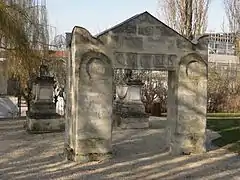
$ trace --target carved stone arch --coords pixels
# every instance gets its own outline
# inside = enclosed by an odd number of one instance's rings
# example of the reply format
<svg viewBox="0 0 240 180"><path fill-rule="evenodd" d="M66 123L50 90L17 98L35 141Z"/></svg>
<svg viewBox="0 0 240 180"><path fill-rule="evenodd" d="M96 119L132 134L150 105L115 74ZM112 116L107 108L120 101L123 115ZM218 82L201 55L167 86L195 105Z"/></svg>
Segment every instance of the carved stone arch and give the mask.
<svg viewBox="0 0 240 180"><path fill-rule="evenodd" d="M102 76L105 76L104 80L110 77L112 78L113 76L113 72L112 63L109 57L108 56L101 52L94 51L90 51L85 53L82 56L81 61L78 68L79 68L79 80L82 79L80 74L84 74L88 76L88 77L83 79L90 81L91 81L99 79L100 76L102 77L100 79L104 77ZM99 77L97 77L98 75ZM92 75L93 74L95 75Z"/></svg>
<svg viewBox="0 0 240 180"><path fill-rule="evenodd" d="M201 79L203 78L207 78L207 70L208 70L207 66L207 62L198 54L194 53L191 53L187 55L183 57L182 57L179 63L179 73L180 77L184 78L185 77L192 78L196 79L195 78L201 77Z"/></svg>

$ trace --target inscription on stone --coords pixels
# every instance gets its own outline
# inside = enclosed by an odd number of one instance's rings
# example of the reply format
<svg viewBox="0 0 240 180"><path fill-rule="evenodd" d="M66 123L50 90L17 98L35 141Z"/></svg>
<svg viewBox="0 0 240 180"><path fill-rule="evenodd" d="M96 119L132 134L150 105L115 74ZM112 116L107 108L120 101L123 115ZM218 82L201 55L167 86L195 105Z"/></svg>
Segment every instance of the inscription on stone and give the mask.
<svg viewBox="0 0 240 180"><path fill-rule="evenodd" d="M144 69L168 69L172 69L176 68L177 60L177 56L174 54L156 54L138 53L118 52L116 52L115 55L116 62L115 63L115 67L118 68L137 69L139 68Z"/></svg>
<svg viewBox="0 0 240 180"><path fill-rule="evenodd" d="M140 57L140 66L143 68L147 67L151 67L152 63L151 65L152 61L152 54L141 54Z"/></svg>
<svg viewBox="0 0 240 180"><path fill-rule="evenodd" d="M127 64L125 61L125 54L121 52L116 52L114 53L115 57L116 63L123 66L126 66Z"/></svg>
<svg viewBox="0 0 240 180"><path fill-rule="evenodd" d="M126 60L128 65L133 69L137 68L137 60L138 56L137 58L137 53L127 53L126 56Z"/></svg>
<svg viewBox="0 0 240 180"><path fill-rule="evenodd" d="M96 133L100 131L104 127L98 126L100 127L95 127L97 124L101 125L109 123L104 121L111 121L112 103L112 95L111 97L112 89L112 68L111 66L105 57L100 57L98 58L92 58L86 62L86 66L80 67L81 74L79 80L79 86L80 88L78 96L78 102L81 107L78 111L80 117L88 121L86 122L86 126L94 126L94 128L97 129ZM88 80L87 76L90 76L90 79ZM84 83L87 82L89 83Z"/></svg>

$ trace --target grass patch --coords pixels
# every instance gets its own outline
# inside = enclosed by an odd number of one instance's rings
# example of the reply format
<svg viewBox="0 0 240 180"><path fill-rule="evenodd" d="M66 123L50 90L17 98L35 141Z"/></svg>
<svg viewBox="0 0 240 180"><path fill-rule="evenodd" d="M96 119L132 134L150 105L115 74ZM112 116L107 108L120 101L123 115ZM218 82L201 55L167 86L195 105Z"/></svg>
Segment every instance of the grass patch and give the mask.
<svg viewBox="0 0 240 180"><path fill-rule="evenodd" d="M228 118L233 117L239 117L240 120L240 113L207 113L207 117L224 117Z"/></svg>
<svg viewBox="0 0 240 180"><path fill-rule="evenodd" d="M218 146L221 147L226 146L229 150L240 153L240 120L238 119L233 119L229 118L227 119L221 120L220 118L219 120L209 119L207 121L207 128L215 131L219 133L222 137L219 138L214 140L213 143Z"/></svg>
<svg viewBox="0 0 240 180"><path fill-rule="evenodd" d="M209 119L217 119L221 118L226 119L232 118L236 119L240 119L240 113L207 113L208 120ZM167 116L167 113L162 113L161 116Z"/></svg>

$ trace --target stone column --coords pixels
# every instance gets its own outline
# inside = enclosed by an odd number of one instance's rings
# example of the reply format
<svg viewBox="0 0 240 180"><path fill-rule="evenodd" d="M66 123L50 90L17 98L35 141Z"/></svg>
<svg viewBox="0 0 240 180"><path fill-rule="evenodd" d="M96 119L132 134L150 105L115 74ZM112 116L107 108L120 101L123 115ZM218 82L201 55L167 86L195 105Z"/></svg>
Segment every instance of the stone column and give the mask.
<svg viewBox="0 0 240 180"><path fill-rule="evenodd" d="M167 117L166 136L166 142L168 147L171 147L173 142L174 142L174 135L176 126L177 114L177 85L178 79L177 72L175 71L168 71L168 83L167 102Z"/></svg>
<svg viewBox="0 0 240 180"><path fill-rule="evenodd" d="M86 29L79 27L75 27L73 30L70 49L71 55L68 62L68 72L67 101L66 129L65 150L65 156L68 160L80 162L96 161L105 159L111 157L112 147L112 111L113 97L112 93L113 89L112 85L113 83L113 73L112 62L105 51L102 43L92 36Z"/></svg>
<svg viewBox="0 0 240 180"><path fill-rule="evenodd" d="M206 117L207 105L207 67L204 61L198 55L194 54L190 54L181 60L179 70L175 73L169 73L169 78L171 82L169 82L171 89L170 87L169 94L173 97L168 97L169 105L173 105L172 107L168 107L168 119L169 123L168 130L168 137L170 137L168 142L171 148L171 152L174 154L188 154L201 153L206 151L205 144ZM171 84L175 81L175 85Z"/></svg>

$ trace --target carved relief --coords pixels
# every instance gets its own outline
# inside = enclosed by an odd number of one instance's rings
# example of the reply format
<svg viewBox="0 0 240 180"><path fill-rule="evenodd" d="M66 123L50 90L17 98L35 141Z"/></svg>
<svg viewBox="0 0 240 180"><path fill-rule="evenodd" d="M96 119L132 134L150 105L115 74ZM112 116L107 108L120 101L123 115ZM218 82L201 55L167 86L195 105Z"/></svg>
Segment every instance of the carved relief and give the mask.
<svg viewBox="0 0 240 180"><path fill-rule="evenodd" d="M137 53L130 53L116 52L115 54L116 64L116 68L123 68L136 69L140 68L151 69L159 69L168 68L172 69L176 68L177 60L177 56L173 54L157 54Z"/></svg>
<svg viewBox="0 0 240 180"><path fill-rule="evenodd" d="M79 84L80 90L79 88L78 102L81 107L78 112L87 119L91 119L91 123L95 121L100 121L104 122L106 118L109 122L111 119L111 110L112 96L110 95L112 92L112 67L109 59L105 56L98 53L90 53L88 58L83 58L80 70ZM96 127L99 128L101 127Z"/></svg>
<svg viewBox="0 0 240 180"><path fill-rule="evenodd" d="M152 54L141 54L140 57L140 64L142 68L150 68L151 66L152 58Z"/></svg>
<svg viewBox="0 0 240 180"><path fill-rule="evenodd" d="M126 55L127 65L131 67L133 69L137 68L137 62L138 58L137 60L138 56L137 58L137 53L127 53Z"/></svg>
<svg viewBox="0 0 240 180"><path fill-rule="evenodd" d="M195 61L192 61L194 62L190 62L187 66L186 69L186 73L189 78L192 79L198 79L203 76L204 76L205 72L204 74L204 65L199 62Z"/></svg>
<svg viewBox="0 0 240 180"><path fill-rule="evenodd" d="M124 66L128 64L125 62L125 54L121 52L115 52L114 54L117 65L118 64Z"/></svg>

